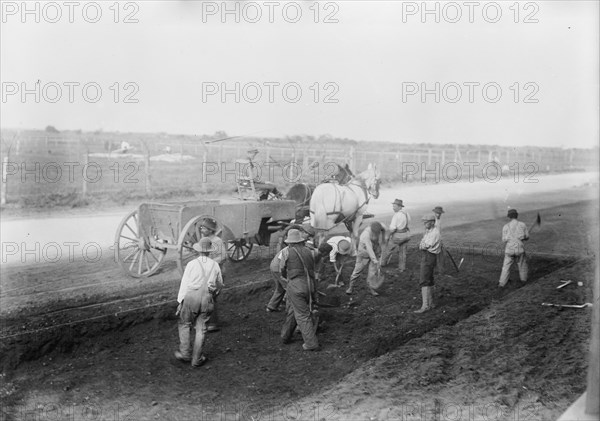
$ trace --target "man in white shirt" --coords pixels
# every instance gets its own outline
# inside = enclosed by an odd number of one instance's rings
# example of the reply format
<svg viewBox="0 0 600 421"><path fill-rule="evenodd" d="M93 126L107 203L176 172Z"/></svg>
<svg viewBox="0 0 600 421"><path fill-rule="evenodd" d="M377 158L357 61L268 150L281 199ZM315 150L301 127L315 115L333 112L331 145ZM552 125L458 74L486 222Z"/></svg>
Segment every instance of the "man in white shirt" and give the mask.
<svg viewBox="0 0 600 421"><path fill-rule="evenodd" d="M344 286L343 281L339 281L341 276L341 272L348 256L355 256L356 254L352 248L352 243L351 238L344 236L335 236L328 239L326 243L331 247L331 251L329 253L329 260L334 266L336 277L333 287L339 287Z"/></svg>
<svg viewBox="0 0 600 421"><path fill-rule="evenodd" d="M392 203L394 212L389 228L390 234L382 259L382 267L388 264L393 252L396 247L399 249L399 259L398 266L399 272L404 272L406 268L406 264L407 246L411 236L408 225L411 219L409 214L404 210L403 201L399 199L394 199L396 200Z"/></svg>
<svg viewBox="0 0 600 421"><path fill-rule="evenodd" d="M208 323L214 308L214 302L213 298L223 287L223 282L219 265L207 256L214 250L210 239L202 238L199 243L194 244L194 249L200 253L199 257L189 262L186 267L181 282L177 300L179 304L176 314L179 318L178 326L180 343L180 349L175 352L175 356L179 361L190 362L193 367L198 367L204 364L208 359L202 353ZM192 349L190 342L191 327L195 325L196 333Z"/></svg>
<svg viewBox="0 0 600 421"><path fill-rule="evenodd" d="M519 272L521 282L526 282L528 275L528 268L523 241L527 241L529 237L528 229L525 223L518 221L518 213L516 209L510 209L506 216L512 220L503 227L502 234L502 241L506 243L505 250L505 256L502 270L499 282L499 287L504 287L507 283L509 279L510 269L513 263L516 262Z"/></svg>
<svg viewBox="0 0 600 421"><path fill-rule="evenodd" d="M423 306L415 313L422 313L434 308L433 299L434 274L437 258L441 251L441 245L439 229L435 225L436 218L434 214L428 214L421 217L425 227L425 233L419 245L421 251L420 274L420 279L419 283L421 287Z"/></svg>
<svg viewBox="0 0 600 421"><path fill-rule="evenodd" d="M356 280L367 266L368 267L367 282L371 295L376 296L380 295L373 288L379 267L379 260L377 256L381 254L381 245L385 236L385 229L381 223L377 222L372 222L360 235L357 255L354 269L351 276L346 294L351 295L354 291L354 285Z"/></svg>

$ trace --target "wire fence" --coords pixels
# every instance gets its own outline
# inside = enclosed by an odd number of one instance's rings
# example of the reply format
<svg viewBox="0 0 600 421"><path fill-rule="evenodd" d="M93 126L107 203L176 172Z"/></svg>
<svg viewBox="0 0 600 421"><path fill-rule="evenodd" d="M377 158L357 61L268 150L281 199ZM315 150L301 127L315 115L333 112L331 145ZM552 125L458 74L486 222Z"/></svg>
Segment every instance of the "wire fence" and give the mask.
<svg viewBox="0 0 600 421"><path fill-rule="evenodd" d="M526 147L494 147L467 145L416 145L362 142L334 139L305 139L301 138L224 140L212 137L157 135L59 133L2 131L2 204L18 202L24 205L42 205L46 202L84 200L90 197L109 198L119 202L127 199L159 197L165 199L171 197L234 194L237 180L244 169L239 166L250 148L258 147L259 153L254 160L261 180L273 183L284 191L292 185L301 182L317 184L335 171L335 164L348 164L355 173L362 171L370 164L377 164L383 181L422 182L453 182L466 179L506 177L521 178L532 177L539 173L593 169L597 167L597 150Z"/></svg>

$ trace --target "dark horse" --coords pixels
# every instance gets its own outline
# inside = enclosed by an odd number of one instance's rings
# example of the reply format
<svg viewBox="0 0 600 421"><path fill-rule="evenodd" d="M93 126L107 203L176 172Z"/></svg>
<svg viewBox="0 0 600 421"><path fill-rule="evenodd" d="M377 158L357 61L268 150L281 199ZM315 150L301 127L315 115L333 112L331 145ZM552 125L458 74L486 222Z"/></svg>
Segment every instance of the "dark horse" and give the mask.
<svg viewBox="0 0 600 421"><path fill-rule="evenodd" d="M298 204L295 217L296 223L301 223L304 219L310 215L309 209L310 199L316 187L315 184L300 183L292 186L285 196L285 200L293 200ZM335 182L340 185L346 185L354 175L346 163L343 167L336 163L337 168L335 172L321 182L324 183Z"/></svg>

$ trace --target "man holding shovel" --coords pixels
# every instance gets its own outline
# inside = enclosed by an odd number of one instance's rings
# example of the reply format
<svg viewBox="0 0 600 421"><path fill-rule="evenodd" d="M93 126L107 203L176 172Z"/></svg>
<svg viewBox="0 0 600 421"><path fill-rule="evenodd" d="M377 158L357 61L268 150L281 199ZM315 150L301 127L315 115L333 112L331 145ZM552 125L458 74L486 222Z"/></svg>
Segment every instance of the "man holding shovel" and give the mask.
<svg viewBox="0 0 600 421"><path fill-rule="evenodd" d="M334 288L339 287L344 285L343 280L341 280L342 270L348 255L353 254L352 251L351 239L344 236L334 236L327 240L327 244L331 247L331 251L329 253L329 261L333 263L336 274L335 283L328 287Z"/></svg>
<svg viewBox="0 0 600 421"><path fill-rule="evenodd" d="M527 281L528 273L528 268L523 241L529 240L529 231L525 223L518 221L518 213L516 209L509 209L507 216L511 220L503 227L502 234L502 241L506 243L505 250L505 256L502 270L499 282L499 287L504 287L507 283L509 279L511 265L516 262L519 272L520 279L523 283Z"/></svg>
<svg viewBox="0 0 600 421"><path fill-rule="evenodd" d="M354 269L349 282L349 287L346 291L346 294L351 295L354 291L354 285L356 280L368 265L367 282L371 295L375 296L379 295L376 289L381 285L377 285L381 281L380 270L380 261L378 257L381 255L381 246L384 242L385 230L380 222L372 222L361 234L359 238L359 245Z"/></svg>
<svg viewBox="0 0 600 421"><path fill-rule="evenodd" d="M434 271L437 261L437 257L441 251L440 233L436 223L436 217L433 213L422 216L422 220L425 226L425 233L419 245L421 252L420 275L420 279L419 283L421 287L423 306L415 313L422 313L434 308L433 297L434 275Z"/></svg>

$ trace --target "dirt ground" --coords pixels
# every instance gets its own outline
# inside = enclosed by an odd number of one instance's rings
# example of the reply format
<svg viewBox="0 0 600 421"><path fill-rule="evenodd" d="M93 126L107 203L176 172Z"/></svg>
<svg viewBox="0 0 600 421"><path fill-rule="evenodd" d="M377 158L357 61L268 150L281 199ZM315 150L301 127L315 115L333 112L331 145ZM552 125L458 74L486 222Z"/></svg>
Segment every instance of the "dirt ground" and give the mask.
<svg viewBox="0 0 600 421"><path fill-rule="evenodd" d="M322 308L319 338L323 351L311 353L302 352L300 336L289 346L278 342L283 313L266 313L264 307L272 291L267 268L269 260L259 254L233 269L231 278L236 280L220 299L222 331L209 335L206 346L209 363L195 370L171 357L178 344L174 300L178 286L174 260L155 276L125 284L110 257L96 265L73 262L67 275L57 266L18 267L4 272L10 281L2 283L1 420L142 420L146 419L193 420L444 420L537 420L556 419L585 389L591 310L544 307L541 302L569 304L591 302L598 239L597 200L542 209L543 224L530 240L530 281L522 286L514 270L505 290L496 287L503 257L498 238L504 218L444 228L444 242L457 260L465 257L459 273L446 261L445 274L437 278L435 292L437 308L422 315L413 313L419 306L417 239L411 240L407 272L400 274L395 270L396 259L385 270L387 281L378 298L367 295L364 279L352 299L335 289L343 304L338 308ZM521 214L521 220L534 220L535 212ZM570 286L556 290L562 280L574 280ZM344 275L347 280L352 267L346 267Z"/></svg>

